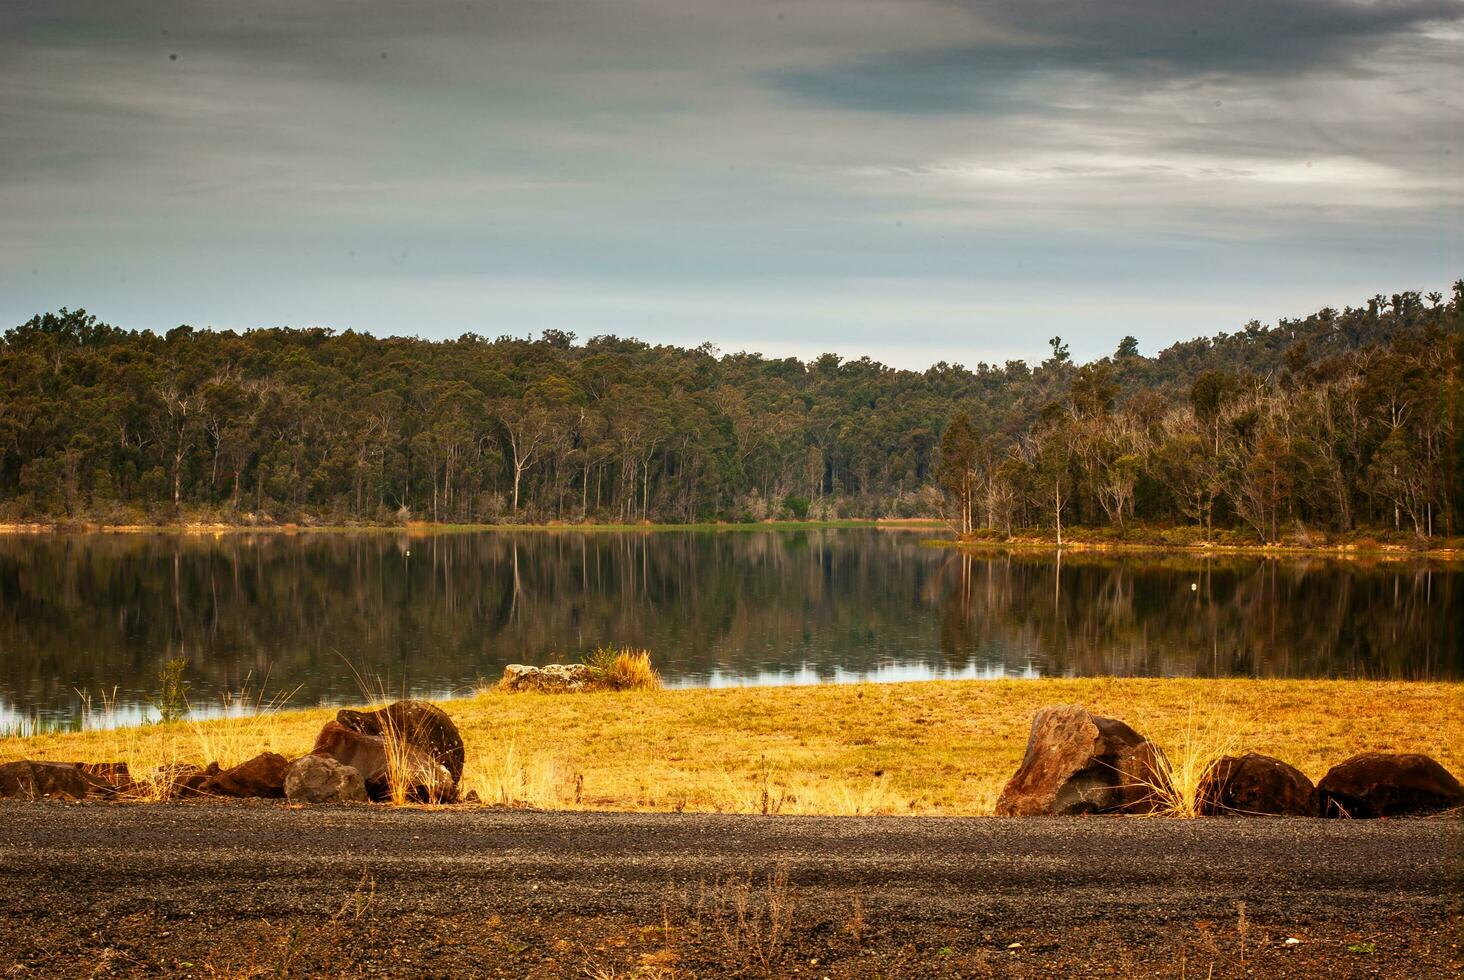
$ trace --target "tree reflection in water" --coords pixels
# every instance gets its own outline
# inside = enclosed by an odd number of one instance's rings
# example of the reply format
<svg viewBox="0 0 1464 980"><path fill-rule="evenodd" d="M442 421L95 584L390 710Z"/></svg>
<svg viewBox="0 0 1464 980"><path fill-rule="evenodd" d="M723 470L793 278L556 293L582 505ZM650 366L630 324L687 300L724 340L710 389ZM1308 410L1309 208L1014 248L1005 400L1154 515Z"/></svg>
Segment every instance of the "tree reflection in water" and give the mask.
<svg viewBox="0 0 1464 980"><path fill-rule="evenodd" d="M268 692L299 688L294 704L359 699L361 676L382 679L391 691L446 694L498 676L506 663L576 658L602 642L647 646L672 684L792 683L955 676L1130 675L1435 678L1464 676L1458 569L1434 564L1066 554L1059 566L1051 555L960 552L920 545L926 531L827 530L819 531L611 533L545 532L438 534L15 535L0 537L0 725L22 718L65 720L79 710L77 691L112 691L123 706L146 704L165 660L187 655L194 699L206 707L222 693L267 680Z"/></svg>

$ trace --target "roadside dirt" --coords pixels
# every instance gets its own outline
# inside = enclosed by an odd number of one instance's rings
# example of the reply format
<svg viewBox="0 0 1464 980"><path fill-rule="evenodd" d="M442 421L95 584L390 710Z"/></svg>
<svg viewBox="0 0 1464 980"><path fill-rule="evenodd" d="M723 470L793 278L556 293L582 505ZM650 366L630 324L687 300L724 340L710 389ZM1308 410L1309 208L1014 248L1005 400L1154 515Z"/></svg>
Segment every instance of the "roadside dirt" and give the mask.
<svg viewBox="0 0 1464 980"><path fill-rule="evenodd" d="M631 977L716 976L830 977L1083 976L1457 976L1461 968L1461 823L1457 818L1407 821L827 818L487 811L450 812L220 803L141 805L0 803L0 976L350 976Z"/></svg>

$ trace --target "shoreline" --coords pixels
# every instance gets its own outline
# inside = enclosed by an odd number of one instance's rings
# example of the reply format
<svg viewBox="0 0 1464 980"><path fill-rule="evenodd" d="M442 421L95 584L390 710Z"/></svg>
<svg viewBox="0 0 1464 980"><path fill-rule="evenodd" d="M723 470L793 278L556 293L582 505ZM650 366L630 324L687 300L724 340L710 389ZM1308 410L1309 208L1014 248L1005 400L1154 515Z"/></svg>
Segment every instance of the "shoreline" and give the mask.
<svg viewBox="0 0 1464 980"><path fill-rule="evenodd" d="M0 534L174 534L178 535L271 534L289 535L351 533L396 533L422 537L443 534L495 532L566 532L605 533L688 531L722 532L726 531L803 530L882 528L920 530L941 527L945 522L926 518L889 518L818 521L774 520L760 522L622 523L459 524L416 521L403 524L255 524L211 522L140 524L107 524L95 522L22 522L0 523Z"/></svg>
<svg viewBox="0 0 1464 980"><path fill-rule="evenodd" d="M107 524L95 522L0 522L0 535L140 535L149 534L187 536L264 535L399 534L417 538L474 533L641 533L692 532L709 533L859 529L922 531L949 528L947 522L933 518L884 518L817 521L775 520L756 522L621 523L459 524L415 521L404 524L249 524L206 521L150 524ZM1008 538L928 538L921 545L973 552L1019 552L1043 554L1185 555L1203 557L1314 558L1343 561L1359 560L1464 562L1464 548L1455 537L1445 547L1422 547L1373 541L1318 544L1313 545L1166 541L1068 539L1059 547L1054 537L1019 535Z"/></svg>
<svg viewBox="0 0 1464 980"><path fill-rule="evenodd" d="M1252 544L1156 542L1070 540L1058 545L1053 538L1014 537L1009 539L929 539L923 544L963 551L1112 554L1171 554L1204 557L1318 558L1336 560L1436 561L1445 562L1464 561L1464 549L1453 547L1417 549L1402 545L1341 543L1324 545Z"/></svg>

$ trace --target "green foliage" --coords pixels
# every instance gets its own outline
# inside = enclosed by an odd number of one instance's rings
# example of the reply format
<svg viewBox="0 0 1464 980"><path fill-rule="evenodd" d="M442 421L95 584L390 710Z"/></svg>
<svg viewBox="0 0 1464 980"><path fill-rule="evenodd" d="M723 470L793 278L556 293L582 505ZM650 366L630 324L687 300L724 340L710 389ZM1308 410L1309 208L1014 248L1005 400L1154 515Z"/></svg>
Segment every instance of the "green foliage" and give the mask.
<svg viewBox="0 0 1464 980"><path fill-rule="evenodd" d="M1456 533L1464 475L1464 400L1459 397L1461 288L1452 295L1374 297L1362 306L1180 343L1147 358L1127 336L1109 358L1078 366L1060 337L1042 364L936 365L921 373L829 354L810 362L666 346L549 331L537 340L472 335L439 342L312 329L125 331L69 309L34 317L0 339L0 519L129 522L331 523L662 522L937 515L942 509L962 531L1063 522L1087 526L1142 521L1244 527L1267 539L1305 526L1411 528L1416 534Z"/></svg>
<svg viewBox="0 0 1464 980"><path fill-rule="evenodd" d="M784 511L787 516L795 520L802 521L808 518L811 502L808 498L790 494L784 497L783 504Z"/></svg>
<svg viewBox="0 0 1464 980"><path fill-rule="evenodd" d="M180 720L188 714L187 692L192 685L183 676L188 664L187 658L179 657L168 660L158 674L159 690L153 701L154 707L159 711L159 723L168 723Z"/></svg>

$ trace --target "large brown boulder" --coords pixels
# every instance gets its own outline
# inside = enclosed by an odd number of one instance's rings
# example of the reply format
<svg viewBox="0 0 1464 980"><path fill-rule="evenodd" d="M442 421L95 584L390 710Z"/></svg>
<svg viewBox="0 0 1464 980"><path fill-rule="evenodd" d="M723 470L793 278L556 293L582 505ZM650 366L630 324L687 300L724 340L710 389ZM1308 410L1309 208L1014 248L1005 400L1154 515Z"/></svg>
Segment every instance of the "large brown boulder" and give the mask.
<svg viewBox="0 0 1464 980"><path fill-rule="evenodd" d="M328 756L360 772L370 799L381 802L391 801L394 797L393 786L400 787L406 799L421 802L452 802L456 797L456 784L450 772L429 753L405 741L389 741L384 737L359 733L337 722L329 722L320 733L310 754Z"/></svg>
<svg viewBox="0 0 1464 980"><path fill-rule="evenodd" d="M94 793L103 791L102 784L88 775L78 764L25 760L0 765L0 798L32 800L45 799L60 799L81 800Z"/></svg>
<svg viewBox="0 0 1464 980"><path fill-rule="evenodd" d="M353 767L345 765L328 755L308 755L292 763L285 774L284 785L285 796L290 802L318 804L323 803L363 803L369 800L364 781L360 773Z"/></svg>
<svg viewBox="0 0 1464 980"><path fill-rule="evenodd" d="M266 752L243 763L209 777L200 787L200 792L205 795L238 798L258 798L281 799L285 797L284 784L285 774L291 762L283 756L272 752Z"/></svg>
<svg viewBox="0 0 1464 980"><path fill-rule="evenodd" d="M1003 790L995 809L998 816L1070 815L1094 813L1148 813L1162 808L1164 796L1173 794L1162 750L1120 721L1096 716L1077 705L1059 705L1043 708L1035 714L1023 762Z"/></svg>
<svg viewBox="0 0 1464 980"><path fill-rule="evenodd" d="M335 720L342 726L362 734L400 739L426 752L447 768L455 783L461 779L464 763L464 744L456 725L443 710L426 701L410 699L396 702L384 708L370 711L342 709Z"/></svg>
<svg viewBox="0 0 1464 980"><path fill-rule="evenodd" d="M1203 816L1253 816L1276 815L1313 817L1318 814L1317 789L1307 776L1285 762L1266 755L1249 753L1240 757L1224 756L1211 763L1202 776L1196 794L1196 811Z"/></svg>
<svg viewBox="0 0 1464 980"><path fill-rule="evenodd" d="M0 766L0 797L24 798L28 799L50 797L80 799L83 795L107 798L131 792L134 787L127 765L121 762L105 763L66 763L22 761ZM68 770L75 770L81 777L80 781Z"/></svg>
<svg viewBox="0 0 1464 980"><path fill-rule="evenodd" d="M1456 778L1431 757L1420 754L1368 752L1356 755L1333 767L1317 785L1323 816L1331 817L1376 818L1430 813L1464 806L1464 789Z"/></svg>

